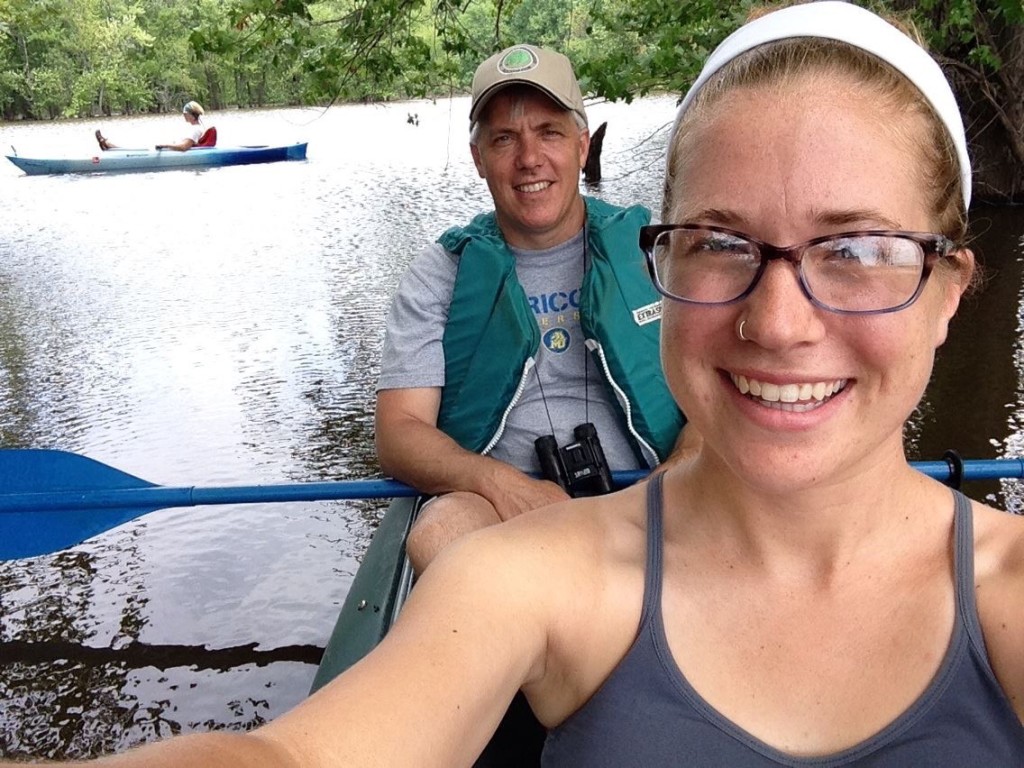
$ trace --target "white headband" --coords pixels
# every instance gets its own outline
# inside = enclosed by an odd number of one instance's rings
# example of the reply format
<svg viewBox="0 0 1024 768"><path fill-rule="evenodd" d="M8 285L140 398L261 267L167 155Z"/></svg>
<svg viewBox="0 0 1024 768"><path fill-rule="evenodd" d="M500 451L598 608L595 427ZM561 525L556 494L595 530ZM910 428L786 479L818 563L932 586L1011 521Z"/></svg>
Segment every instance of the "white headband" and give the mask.
<svg viewBox="0 0 1024 768"><path fill-rule="evenodd" d="M920 92L933 108L951 136L959 161L965 207L969 207L971 196L971 166L961 114L949 84L937 63L926 51L902 32L872 12L842 0L823 0L779 9L744 25L727 37L709 56L702 71L681 102L669 139L670 149L681 118L700 89L717 71L742 54L763 44L788 38L811 37L841 41L870 53L888 63L905 76Z"/></svg>

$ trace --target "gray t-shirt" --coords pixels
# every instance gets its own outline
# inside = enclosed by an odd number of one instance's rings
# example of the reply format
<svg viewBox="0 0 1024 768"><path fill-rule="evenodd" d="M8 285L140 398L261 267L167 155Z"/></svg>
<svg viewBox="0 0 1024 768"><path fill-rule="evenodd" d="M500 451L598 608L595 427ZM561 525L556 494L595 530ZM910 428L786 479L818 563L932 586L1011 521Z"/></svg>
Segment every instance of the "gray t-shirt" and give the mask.
<svg viewBox="0 0 1024 768"><path fill-rule="evenodd" d="M595 363L586 352L580 321L578 302L583 273L583 233L554 248L537 251L514 249L516 273L534 311L543 338L536 365L517 404L509 414L505 430L490 455L528 472L540 471L533 444L536 437L553 432L560 447L573 441L573 427L588 420L595 424L609 467L614 471L635 469L641 466L626 436L617 407ZM458 258L434 242L416 256L401 279L389 313L378 390L445 386L445 364L442 340L455 281Z"/></svg>

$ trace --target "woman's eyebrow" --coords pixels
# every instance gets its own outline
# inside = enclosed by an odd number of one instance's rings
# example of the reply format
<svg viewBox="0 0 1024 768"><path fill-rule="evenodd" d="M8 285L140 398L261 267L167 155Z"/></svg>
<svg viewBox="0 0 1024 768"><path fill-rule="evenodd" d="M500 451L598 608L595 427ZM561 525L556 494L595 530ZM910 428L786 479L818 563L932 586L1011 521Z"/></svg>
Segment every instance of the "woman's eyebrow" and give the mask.
<svg viewBox="0 0 1024 768"><path fill-rule="evenodd" d="M815 223L830 227L839 227L869 223L879 228L900 229L902 224L876 209L863 209L831 210L812 213L811 218ZM742 231L748 219L736 211L719 208L706 208L691 212L682 211L682 222L699 222L719 225Z"/></svg>
<svg viewBox="0 0 1024 768"><path fill-rule="evenodd" d="M901 229L900 223L884 214L879 209L853 209L837 211L824 211L814 215L814 220L823 224L831 226L842 226L858 224L863 224L867 222L880 225L885 228Z"/></svg>
<svg viewBox="0 0 1024 768"><path fill-rule="evenodd" d="M701 210L690 213L683 211L684 215L681 217L684 222L696 222L709 223L736 228L745 220L738 213L723 209L715 208L706 208Z"/></svg>

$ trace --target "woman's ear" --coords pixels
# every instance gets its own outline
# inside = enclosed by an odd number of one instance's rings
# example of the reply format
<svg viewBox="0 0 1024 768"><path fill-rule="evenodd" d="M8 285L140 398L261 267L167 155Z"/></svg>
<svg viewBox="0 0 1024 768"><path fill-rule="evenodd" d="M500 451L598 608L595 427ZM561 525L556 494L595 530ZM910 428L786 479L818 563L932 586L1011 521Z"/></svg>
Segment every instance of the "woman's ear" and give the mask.
<svg viewBox="0 0 1024 768"><path fill-rule="evenodd" d="M960 248L954 254L953 259L957 275L958 299L972 286L975 274L976 264L975 257L973 251L967 248Z"/></svg>
<svg viewBox="0 0 1024 768"><path fill-rule="evenodd" d="M954 265L948 269L942 269L941 274L943 281L943 292L941 313L937 320L935 347L941 346L947 338L949 323L956 314L962 297L972 284L975 268L975 260L973 252L969 249L963 248L954 252L950 258Z"/></svg>

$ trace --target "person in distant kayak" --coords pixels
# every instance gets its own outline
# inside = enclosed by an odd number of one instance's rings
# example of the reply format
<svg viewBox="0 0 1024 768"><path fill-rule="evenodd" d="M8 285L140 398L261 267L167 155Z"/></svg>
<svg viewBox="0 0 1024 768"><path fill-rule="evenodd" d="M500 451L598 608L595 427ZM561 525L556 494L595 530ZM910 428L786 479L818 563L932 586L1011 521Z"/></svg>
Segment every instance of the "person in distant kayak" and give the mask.
<svg viewBox="0 0 1024 768"><path fill-rule="evenodd" d="M448 231L416 256L401 281L390 309L377 395L375 444L383 471L435 497L424 507L408 540L407 552L420 573L440 550L458 536L570 497L581 490L536 477L555 450L578 444L577 426L591 423L611 471L655 468L671 454L684 421L664 382L656 354L661 302L647 277L636 236L651 214L641 206L622 208L580 194L579 178L589 150L588 121L580 89L569 59L553 50L518 44L489 57L475 72L470 111L470 148L478 173L488 184L495 210ZM543 459L534 441L549 435Z"/></svg>
<svg viewBox="0 0 1024 768"><path fill-rule="evenodd" d="M202 118L205 112L204 108L196 101L190 101L184 105L182 113L185 120L191 127L190 133L176 143L155 145L157 150L165 150L186 151L197 146L216 146L216 128L204 125ZM104 151L121 147L112 143L102 135L101 131L97 129L95 135L100 148Z"/></svg>

